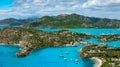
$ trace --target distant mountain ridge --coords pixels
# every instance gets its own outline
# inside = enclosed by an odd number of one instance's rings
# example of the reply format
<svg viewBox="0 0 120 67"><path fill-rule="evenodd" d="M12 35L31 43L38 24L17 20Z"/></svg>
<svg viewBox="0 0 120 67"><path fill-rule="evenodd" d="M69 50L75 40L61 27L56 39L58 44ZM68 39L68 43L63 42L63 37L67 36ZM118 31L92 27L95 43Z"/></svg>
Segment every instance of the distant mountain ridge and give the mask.
<svg viewBox="0 0 120 67"><path fill-rule="evenodd" d="M12 26L17 25L25 25L29 23L29 22L33 20L34 19L17 19L13 18L9 18L7 19L0 20L0 25L2 25Z"/></svg>
<svg viewBox="0 0 120 67"><path fill-rule="evenodd" d="M15 25L23 25L36 27L47 28L120 28L120 20L112 19L103 18L89 17L77 14L61 14L57 16L44 16L40 18L32 19L19 20L17 19L12 18L1 20L0 22L1 26L2 24Z"/></svg>

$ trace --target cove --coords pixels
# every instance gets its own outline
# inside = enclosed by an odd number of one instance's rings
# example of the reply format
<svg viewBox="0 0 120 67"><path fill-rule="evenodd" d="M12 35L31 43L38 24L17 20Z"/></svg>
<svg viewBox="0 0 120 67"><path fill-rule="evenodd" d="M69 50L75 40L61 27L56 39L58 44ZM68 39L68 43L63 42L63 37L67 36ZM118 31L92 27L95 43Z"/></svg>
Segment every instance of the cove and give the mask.
<svg viewBox="0 0 120 67"><path fill-rule="evenodd" d="M16 52L19 51L19 47L11 46L0 46L0 67L34 67L32 66L39 67L49 67L47 66L52 67L86 67L90 66L88 67L93 67L94 63L94 61L86 59L84 59L80 58L79 48L80 49L84 47L85 46L71 47L58 47L46 48L37 50L33 52L32 53L32 54L26 57L22 58L17 58L15 55ZM77 65L75 62L76 58L77 59L79 63ZM61 54L65 56L64 57L60 57ZM66 54L67 51L70 54ZM66 58L66 60L63 59Z"/></svg>

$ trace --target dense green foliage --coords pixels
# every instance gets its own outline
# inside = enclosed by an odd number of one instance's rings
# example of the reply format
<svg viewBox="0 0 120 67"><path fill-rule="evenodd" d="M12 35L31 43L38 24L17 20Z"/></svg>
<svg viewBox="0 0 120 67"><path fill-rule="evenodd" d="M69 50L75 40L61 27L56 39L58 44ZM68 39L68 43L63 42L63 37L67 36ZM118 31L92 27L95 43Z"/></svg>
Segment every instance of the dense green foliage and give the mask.
<svg viewBox="0 0 120 67"><path fill-rule="evenodd" d="M64 14L60 14L62 15L54 16L45 16L41 18L39 18L35 20L31 21L32 22L28 25L36 27L51 28L120 28L120 20L114 20L110 19L102 18L88 17L76 14L69 14L71 15Z"/></svg>

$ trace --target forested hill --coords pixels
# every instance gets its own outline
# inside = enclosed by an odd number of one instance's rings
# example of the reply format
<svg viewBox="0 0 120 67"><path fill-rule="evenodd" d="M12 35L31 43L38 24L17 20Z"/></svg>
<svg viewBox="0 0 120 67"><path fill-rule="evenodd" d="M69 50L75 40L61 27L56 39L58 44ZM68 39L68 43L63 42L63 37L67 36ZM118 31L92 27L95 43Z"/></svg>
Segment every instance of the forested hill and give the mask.
<svg viewBox="0 0 120 67"><path fill-rule="evenodd" d="M9 19L2 20L1 19L0 24L17 25L24 25L37 27L52 28L120 28L120 20L112 19L103 18L89 17L81 15L75 14L60 14L62 15L54 16L44 16L41 18L33 19L19 20L11 18Z"/></svg>
<svg viewBox="0 0 120 67"><path fill-rule="evenodd" d="M60 14L62 15L54 16L45 16L41 18L35 20L30 23L30 26L44 27L55 28L120 28L120 20L116 20L112 19L102 18L88 17L81 15L76 14L72 14L68 15L69 14Z"/></svg>

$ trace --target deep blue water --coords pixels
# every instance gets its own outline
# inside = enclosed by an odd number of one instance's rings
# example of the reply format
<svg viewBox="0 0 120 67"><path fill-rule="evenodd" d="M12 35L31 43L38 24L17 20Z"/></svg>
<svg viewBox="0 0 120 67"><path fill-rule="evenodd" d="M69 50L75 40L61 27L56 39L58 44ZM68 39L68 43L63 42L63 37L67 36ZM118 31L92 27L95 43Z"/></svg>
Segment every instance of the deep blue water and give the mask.
<svg viewBox="0 0 120 67"><path fill-rule="evenodd" d="M86 67L90 66L88 67L93 67L93 66L95 62L89 59L84 59L80 58L80 54L79 49L84 48L84 46L74 47L58 47L46 48L37 50L32 52L29 56L22 58L17 58L15 55L16 52L19 51L19 47L13 46L0 46L0 67ZM70 31L80 33L89 33L93 35L99 35L103 33L108 34L120 34L120 29L69 29ZM84 41L90 42L97 43L95 44L105 43L109 45L109 46L120 47L120 41L106 42L99 42L98 39L89 39ZM45 28L47 29L41 29L44 31L48 32L52 32L62 30L60 29L51 29ZM75 60L78 59L78 64L75 64ZM60 55L62 55L65 57L60 57ZM66 60L63 59L66 58Z"/></svg>

